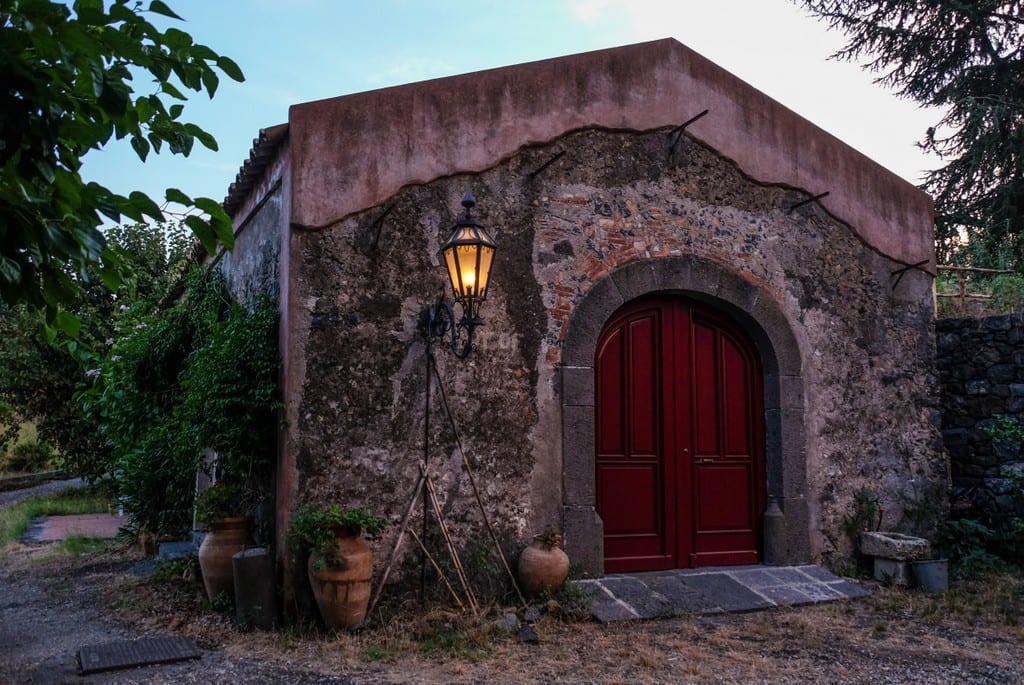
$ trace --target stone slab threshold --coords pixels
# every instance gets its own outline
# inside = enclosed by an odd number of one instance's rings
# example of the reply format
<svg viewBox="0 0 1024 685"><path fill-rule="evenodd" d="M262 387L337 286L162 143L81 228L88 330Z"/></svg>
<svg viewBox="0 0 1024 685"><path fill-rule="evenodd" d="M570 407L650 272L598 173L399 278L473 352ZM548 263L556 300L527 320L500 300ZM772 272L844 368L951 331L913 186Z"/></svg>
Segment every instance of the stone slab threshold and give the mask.
<svg viewBox="0 0 1024 685"><path fill-rule="evenodd" d="M869 594L859 583L836 576L820 566L806 565L791 567L756 566L721 567L610 575L599 579L576 581L578 585L590 591L592 596L591 613L601 623L621 621L761 610L781 606L795 606L863 597Z"/></svg>
<svg viewBox="0 0 1024 685"><path fill-rule="evenodd" d="M97 673L145 666L167 664L187 660L201 658L201 653L191 640L182 636L154 637L123 641L81 647L77 654L80 675L87 675Z"/></svg>

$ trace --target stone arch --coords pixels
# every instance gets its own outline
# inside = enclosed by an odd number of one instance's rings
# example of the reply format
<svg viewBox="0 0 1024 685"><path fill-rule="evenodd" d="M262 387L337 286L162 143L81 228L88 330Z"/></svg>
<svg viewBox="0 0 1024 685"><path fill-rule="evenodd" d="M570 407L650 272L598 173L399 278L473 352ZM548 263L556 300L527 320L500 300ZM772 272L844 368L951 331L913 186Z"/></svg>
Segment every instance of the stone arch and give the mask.
<svg viewBox="0 0 1024 685"><path fill-rule="evenodd" d="M596 283L574 309L563 345L560 365L562 424L562 512L566 551L583 572L603 576L603 525L596 513L594 397L594 355L599 336L608 318L626 302L651 293L677 293L702 301L733 317L756 345L763 366L768 507L764 519L764 560L770 564L809 563L811 546L807 499L806 434L804 424L804 388L800 348L789 322L769 292L720 265L694 256L645 260L624 265Z"/></svg>

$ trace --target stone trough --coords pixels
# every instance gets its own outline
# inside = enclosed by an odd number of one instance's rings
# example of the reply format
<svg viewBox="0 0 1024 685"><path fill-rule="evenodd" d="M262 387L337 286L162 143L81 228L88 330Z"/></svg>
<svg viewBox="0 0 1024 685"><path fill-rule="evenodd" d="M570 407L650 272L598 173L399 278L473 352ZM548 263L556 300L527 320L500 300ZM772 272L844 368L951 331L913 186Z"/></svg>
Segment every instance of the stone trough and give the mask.
<svg viewBox="0 0 1024 685"><path fill-rule="evenodd" d="M874 557L874 578L879 581L891 583L898 586L908 587L913 585L913 576L911 570L911 562L931 559L930 544L927 539L898 533L867 531L860 535L860 547L862 554Z"/></svg>

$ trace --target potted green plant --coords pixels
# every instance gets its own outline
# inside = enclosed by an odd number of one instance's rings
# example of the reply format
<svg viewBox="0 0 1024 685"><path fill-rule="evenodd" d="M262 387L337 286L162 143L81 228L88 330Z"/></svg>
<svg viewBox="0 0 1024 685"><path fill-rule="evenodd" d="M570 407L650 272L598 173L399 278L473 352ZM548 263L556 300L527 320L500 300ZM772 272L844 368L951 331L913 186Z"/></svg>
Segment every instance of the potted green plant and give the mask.
<svg viewBox="0 0 1024 685"><path fill-rule="evenodd" d="M207 532L200 547L198 556L207 595L212 602L219 594L226 593L230 599L234 597L232 561L233 555L253 545L248 519L244 514L246 507L246 497L240 485L220 481L197 495L195 505L197 519L206 526Z"/></svg>
<svg viewBox="0 0 1024 685"><path fill-rule="evenodd" d="M365 618L370 596L373 565L372 550L362 536L379 534L387 522L369 513L365 508L343 509L336 504L324 505L309 504L302 508L293 521L288 534L289 545L299 560L308 553L307 572L312 590L325 624L333 630L347 629L360 625Z"/></svg>

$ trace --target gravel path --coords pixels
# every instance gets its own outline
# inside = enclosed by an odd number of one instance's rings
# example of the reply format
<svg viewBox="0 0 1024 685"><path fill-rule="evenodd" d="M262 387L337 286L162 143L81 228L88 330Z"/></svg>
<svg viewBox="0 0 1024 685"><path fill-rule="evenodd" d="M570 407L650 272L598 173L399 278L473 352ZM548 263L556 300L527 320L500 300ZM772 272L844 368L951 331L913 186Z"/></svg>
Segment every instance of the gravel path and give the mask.
<svg viewBox="0 0 1024 685"><path fill-rule="evenodd" d="M53 481L29 488L4 492L0 492L0 507L7 506L32 497L56 493L67 488L76 488L86 486L85 480L78 478L65 480Z"/></svg>
<svg viewBox="0 0 1024 685"><path fill-rule="evenodd" d="M77 651L84 646L136 639L147 635L110 621L105 615L104 606L115 599L106 589L114 575L127 573L127 564L85 564L70 576L46 572L46 567L0 556L0 685L94 683L138 684L217 683L292 683L299 685L356 685L353 680L283 669L246 659L232 658L218 650L203 650L201 660L84 676L78 676ZM29 498L59 492L70 487L84 487L84 479L77 478L50 482L24 489L0 492L0 507L6 507ZM41 556L45 553L38 548L25 554Z"/></svg>
<svg viewBox="0 0 1024 685"><path fill-rule="evenodd" d="M0 681L3 685L79 683L156 684L199 683L294 683L298 685L357 685L352 679L284 669L248 658L231 656L220 650L202 650L201 660L82 676L78 676L76 656L79 647L146 637L141 631L119 626L105 617L105 606L117 598L104 593L113 576L127 573L126 563L87 564L70 576L56 575L43 564L14 564L0 563ZM169 635L174 633L168 630L153 633Z"/></svg>

